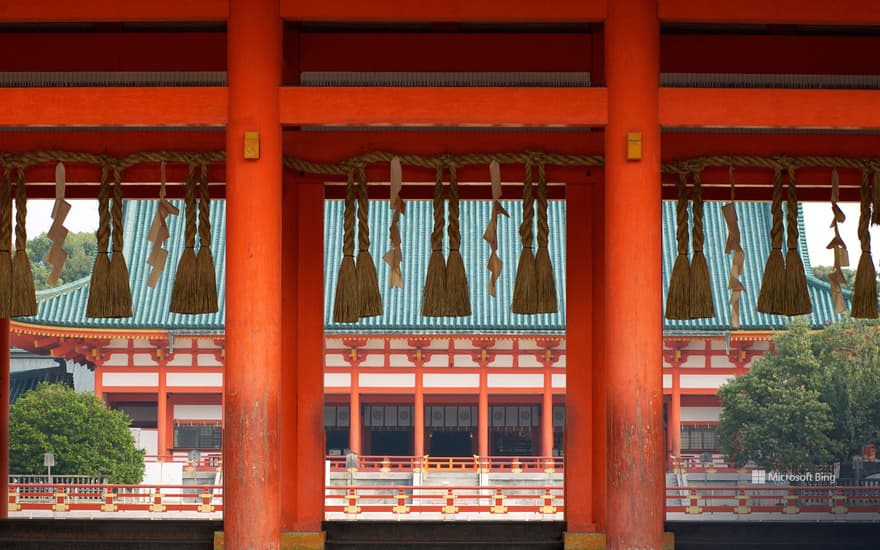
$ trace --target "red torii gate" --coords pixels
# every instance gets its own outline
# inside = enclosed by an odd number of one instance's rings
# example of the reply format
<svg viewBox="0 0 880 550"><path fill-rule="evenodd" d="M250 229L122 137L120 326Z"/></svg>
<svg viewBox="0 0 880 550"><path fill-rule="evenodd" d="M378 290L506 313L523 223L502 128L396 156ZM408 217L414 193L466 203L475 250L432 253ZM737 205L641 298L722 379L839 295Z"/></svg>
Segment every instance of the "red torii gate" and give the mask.
<svg viewBox="0 0 880 550"><path fill-rule="evenodd" d="M228 70L228 87L200 88L0 88L0 126L226 127L228 200L225 544L230 548L279 548L281 533L304 544L321 545L322 178L282 174L281 151L315 160L336 160L362 149L384 147L428 154L439 150L538 149L606 154L605 174L559 169L548 176L569 183L567 544L600 546L603 532L609 548L660 548L663 522L660 233L660 127L880 128L879 92L866 91L659 88L661 53L665 64L689 63L661 51L660 22L842 24L880 25L880 6L866 0L769 3L749 0L723 6L694 5L682 0L419 2L392 1L200 0L111 3L105 0L18 2L3 7L0 22L227 21L227 59L209 50L175 62L178 70L192 70L202 54L211 60L204 65ZM295 81L302 44L288 45L281 21L605 22L584 52L596 82L605 88L282 88L282 70ZM219 146L219 132L120 133L111 142L101 132L58 135L50 132L19 134L3 150L33 150L68 144L68 148L129 152L147 148L211 149ZM512 131L505 134L412 133L407 136L342 132L305 139L282 126L406 125L552 127L605 127L604 132L538 136ZM665 158L733 151L757 154L779 153L779 136L669 136L663 140ZM878 149L876 136L786 136L786 153L866 155ZM744 71L751 65L728 54L693 52L692 66ZM4 70L64 70L37 51L1 61ZM243 135L246 130L260 132L260 160L243 159ZM132 65L155 71L150 46L134 45ZM627 134L638 131L641 139L641 159L627 160ZM0 437L0 488L6 487L7 434ZM8 402L8 355L0 366L0 401ZM80 64L81 70L120 70L112 61L102 68L63 55L61 64ZM125 174L128 181L148 181L156 176L137 169ZM832 39L828 44L850 54L859 46ZM0 321L0 347L8 347L8 320ZM73 185L69 196L92 196L93 189ZM129 198L155 195L149 188L132 188ZM525 56L525 65L541 68L549 60ZM844 61L848 74L863 66L851 58ZM0 427L8 428L8 410L0 406ZM88 181L94 174L70 173L70 180ZM166 59L179 53L171 45L159 50ZM98 43L83 46L94 54L107 46ZM35 185L32 196L46 196L47 189ZM816 66L795 61L804 73ZM566 49L565 60L583 61ZM0 499L0 516L6 516L5 499ZM496 65L506 51L494 50ZM592 255L578 248L590 242Z"/></svg>

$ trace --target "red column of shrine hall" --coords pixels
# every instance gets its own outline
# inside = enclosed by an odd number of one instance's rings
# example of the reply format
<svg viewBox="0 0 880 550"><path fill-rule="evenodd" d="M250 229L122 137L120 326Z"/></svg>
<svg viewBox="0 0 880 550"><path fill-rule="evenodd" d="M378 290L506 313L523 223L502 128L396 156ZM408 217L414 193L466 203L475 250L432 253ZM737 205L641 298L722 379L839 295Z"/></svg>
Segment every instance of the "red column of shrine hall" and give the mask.
<svg viewBox="0 0 880 550"><path fill-rule="evenodd" d="M379 132L334 134L287 132L284 145L296 155L330 161L379 146L425 154L457 149L544 149L606 155L606 168L589 184L566 180L568 209L567 356L566 511L568 542L598 545L604 532L607 548L661 548L663 514L662 349L660 239L660 127L880 128L877 90L773 90L660 88L660 21L725 23L880 24L877 3L866 0L800 1L713 4L671 0L567 1L545 3L488 0L451 6L439 2L274 0L198 0L182 4L168 0L122 3L49 1L10 3L0 16L3 23L126 21L227 21L227 56L216 56L210 70L228 69L228 88L116 88L0 89L1 126L226 126L227 266L225 408L225 548L279 548L284 541L318 548L323 514L322 372L323 342L322 180L281 173L282 125L557 126L605 127L603 147L601 132L548 133L537 137L516 131L476 134L425 131L402 136ZM585 63L600 86L571 89L281 87L283 66L295 74L298 51L283 43L282 21L605 22L592 36L592 63ZM22 131L10 147L115 149L218 148L212 137L193 133L127 132L123 147L95 131L60 137ZM664 62L675 72L747 72L754 67L728 54L730 35L716 41L675 35L664 42ZM779 154L779 136L697 135L668 134L663 146L668 159L704 153ZM789 154L875 155L875 136L786 136ZM7 493L9 354L3 352L0 371L0 495ZM831 66L849 74L875 74L863 55L832 55ZM779 42L799 73L810 73L822 59L799 60L797 47ZM243 138L246 131L260 132L260 159L243 159ZM641 158L627 159L627 134L641 133ZM843 37L833 37L821 51L854 52ZM9 348L9 320L0 320L0 350ZM487 424L488 397L480 394L480 424ZM546 70L547 59L530 59L530 70ZM559 58L569 64L579 50L567 47ZM359 407L352 401L351 427L358 427ZM404 54L410 70L445 70L418 66ZM423 434L416 434L416 454L424 450ZM153 177L136 167L126 177ZM7 516L6 498L0 498L0 517ZM487 455L488 442L480 438L480 455ZM680 446L679 435L672 433L671 449ZM94 190L71 188L85 197ZM43 71L64 70L50 64ZM554 173L574 175L574 168Z"/></svg>

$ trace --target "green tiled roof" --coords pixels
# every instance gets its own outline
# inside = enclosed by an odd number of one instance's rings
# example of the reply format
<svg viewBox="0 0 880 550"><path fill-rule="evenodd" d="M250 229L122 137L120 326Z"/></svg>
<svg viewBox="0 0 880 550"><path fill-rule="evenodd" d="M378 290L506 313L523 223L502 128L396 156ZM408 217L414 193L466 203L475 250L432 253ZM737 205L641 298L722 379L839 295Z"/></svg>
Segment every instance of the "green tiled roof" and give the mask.
<svg viewBox="0 0 880 550"><path fill-rule="evenodd" d="M387 248L388 225L391 213L387 201L371 201L369 220L372 239L371 253L376 261L385 314L351 324L332 323L333 294L341 252L342 200L326 200L325 205L325 299L324 320L327 332L555 332L565 331L565 203L551 200L549 211L551 229L550 249L560 301L560 313L532 316L516 315L509 310L519 249L518 227L521 215L518 200L503 203L512 216L499 220L499 253L505 265L498 286L497 298L487 296L488 274L485 268L489 250L482 237L489 214L489 202L464 200L461 205L462 253L468 274L473 315L459 318L427 318L420 315L422 289L430 250L429 239L432 226L431 201L408 201L406 215L401 218L404 289L387 289L387 266L381 259ZM89 281L85 279L39 294L39 315L21 320L42 325L132 329L159 329L179 331L223 331L225 310L222 295L225 288L225 201L212 202L213 247L221 297L219 313L193 316L168 313L173 273L183 246L183 216L168 217L171 237L167 243L170 252L167 269L155 290L145 287L150 267L145 264L151 246L145 237L156 208L155 201L130 201L125 207L125 254L131 273L134 317L126 319L86 319L85 314ZM741 329L765 329L785 326L786 318L756 313L754 306L769 246L770 213L768 203L737 203L746 256L741 321ZM716 316L711 319L688 321L665 321L664 330L672 332L729 331L726 282L731 259L723 253L727 232L718 202L705 204L706 253L712 277ZM813 326L822 326L835 319L828 284L809 276L808 281L814 308L811 318ZM668 277L675 255L675 203L663 202L663 258L664 302ZM800 248L809 274L809 266L802 220Z"/></svg>
<svg viewBox="0 0 880 550"><path fill-rule="evenodd" d="M62 383L70 387L74 387L73 380L73 374L67 373L65 365L62 363L54 367L49 367L13 372L10 375L10 403L14 403L22 395L28 391L36 389L39 384L43 382L54 383Z"/></svg>

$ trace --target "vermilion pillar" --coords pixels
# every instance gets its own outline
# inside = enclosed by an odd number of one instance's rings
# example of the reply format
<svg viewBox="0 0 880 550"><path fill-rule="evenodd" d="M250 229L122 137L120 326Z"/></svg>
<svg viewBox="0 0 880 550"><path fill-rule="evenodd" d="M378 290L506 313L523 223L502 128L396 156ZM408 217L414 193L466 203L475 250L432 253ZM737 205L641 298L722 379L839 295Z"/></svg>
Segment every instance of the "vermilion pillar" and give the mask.
<svg viewBox="0 0 880 550"><path fill-rule="evenodd" d="M349 441L350 450L355 453L360 454L361 448L361 425L362 427L361 413L360 394L358 384L358 375L354 368L351 377L350 414Z"/></svg>
<svg viewBox="0 0 880 550"><path fill-rule="evenodd" d="M606 180L605 191L605 312L608 449L607 511L607 548L613 550L637 548L659 550L662 544L664 513L664 437L662 425L662 356L660 138L658 115L659 59L659 28L657 0L617 0L609 2L605 28L606 48L605 67L608 92L608 123L605 135ZM640 141L640 151L628 146L628 141Z"/></svg>
<svg viewBox="0 0 880 550"><path fill-rule="evenodd" d="M228 78L227 173L226 332L227 353L225 387L224 539L226 549L279 549L280 518L279 465L279 419L278 398L281 368L281 134L279 104L279 89L281 76L282 28L279 0L230 0L227 30L228 44ZM244 132L259 132L259 159L245 159Z"/></svg>
<svg viewBox="0 0 880 550"><path fill-rule="evenodd" d="M298 182L296 187L298 248L297 347L296 363L297 367L297 421L296 425L297 449L297 520L293 530L300 532L320 532L324 513L324 470L325 452L323 414L324 389L323 380L324 345L323 334L323 198L323 184L319 182ZM323 540L298 538L299 548L323 547Z"/></svg>
<svg viewBox="0 0 880 550"><path fill-rule="evenodd" d="M567 542L573 536L589 537L596 531L592 495L592 450L593 438L592 403L592 255L588 249L592 234L591 217L591 189L586 185L568 185L566 189L567 226L566 333L566 406L565 489ZM575 548L590 547L572 544Z"/></svg>
<svg viewBox="0 0 880 550"><path fill-rule="evenodd" d="M482 460L489 456L489 403L488 380L488 371L485 363L480 364L480 383L478 401L478 455Z"/></svg>
<svg viewBox="0 0 880 550"><path fill-rule="evenodd" d="M681 453L681 396L679 370L677 361L672 370L672 379L671 400L667 422L667 426L669 451L676 461L680 459Z"/></svg>
<svg viewBox="0 0 880 550"><path fill-rule="evenodd" d="M591 219L593 260L592 301L592 341L591 357L592 361L592 417L593 437L592 489L593 517L598 531L604 532L606 525L607 436L605 337L604 327L605 319L605 283L604 262L605 253L604 238L604 185L596 185L591 192Z"/></svg>
<svg viewBox="0 0 880 550"><path fill-rule="evenodd" d="M282 311L281 338L282 365L279 408L280 458L281 531L293 531L296 525L297 511L297 379L298 363L297 358L298 298L298 267L297 196L294 178L285 172L284 179L282 214L282 286L281 303Z"/></svg>
<svg viewBox="0 0 880 550"><path fill-rule="evenodd" d="M9 319L0 319L0 519L8 518L8 503L9 447L9 412L10 390L10 337L9 332L10 326Z"/></svg>
<svg viewBox="0 0 880 550"><path fill-rule="evenodd" d="M550 364L547 361L544 366L544 385L542 402L541 423L541 455L544 457L551 457L553 446L553 427L552 410L553 406L552 389L552 377Z"/></svg>
<svg viewBox="0 0 880 550"><path fill-rule="evenodd" d="M424 396L424 389L422 368L421 363L416 367L415 379L415 389L413 419L414 437L414 456L417 458L423 457L425 453L424 440L425 429L424 414L425 409Z"/></svg>

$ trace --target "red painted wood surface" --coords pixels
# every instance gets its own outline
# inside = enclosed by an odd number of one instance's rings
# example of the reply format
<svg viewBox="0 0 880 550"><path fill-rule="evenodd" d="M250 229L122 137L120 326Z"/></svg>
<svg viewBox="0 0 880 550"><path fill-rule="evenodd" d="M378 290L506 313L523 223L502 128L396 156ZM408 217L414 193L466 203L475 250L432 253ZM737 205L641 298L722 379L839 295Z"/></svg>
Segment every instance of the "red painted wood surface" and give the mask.
<svg viewBox="0 0 880 550"><path fill-rule="evenodd" d="M120 2L116 0L86 0L79 2L69 2L65 0L39 0L23 2L11 0L0 3L0 22L17 23L82 22L113 22L136 21L163 22L174 21L189 22L226 20L228 12L228 2L224 0L159 0Z"/></svg>
<svg viewBox="0 0 880 550"><path fill-rule="evenodd" d="M605 270L594 264L604 262L605 254L605 234L604 185L595 185L593 189L590 206L591 224L591 242L593 260L591 298L591 332L592 390L591 394L592 416L592 502L593 520L598 531L604 532L606 528L607 430L607 416L606 403L607 397L606 378L607 364L605 354Z"/></svg>
<svg viewBox="0 0 880 550"><path fill-rule="evenodd" d="M589 186L574 186L569 191L567 200L566 303L566 365L572 365L572 369L566 369L566 442L565 455L569 462L566 480L567 514L568 530L574 532L587 532L595 530L595 520L593 516L593 445L596 440L593 434L592 380L594 366L592 352L592 291L594 270L601 267L601 261L596 262L592 248L593 225L591 213L591 203L596 191Z"/></svg>
<svg viewBox="0 0 880 550"><path fill-rule="evenodd" d="M226 318L227 350L225 393L224 483L228 502L224 515L225 547L232 550L251 548L278 549L280 533L279 442L279 387L281 379L281 248L282 210L281 129L279 124L278 93L281 75L281 24L278 0L231 0L228 33L229 121L227 131L227 273ZM260 138L260 160L244 160L244 135L245 131L258 131Z"/></svg>
<svg viewBox="0 0 880 550"><path fill-rule="evenodd" d="M325 452L323 411L324 399L323 365L324 361L323 316L324 307L323 236L323 185L314 183L296 184L296 202L297 246L296 250L297 292L296 314L297 318L296 351L297 455L296 486L297 515L294 531L320 532L324 515L323 504L324 476L318 474L323 471Z"/></svg>
<svg viewBox="0 0 880 550"><path fill-rule="evenodd" d="M227 89L220 87L190 87L180 88L158 87L72 87L68 88L0 88L0 102L4 107L0 112L0 126L13 127L17 126L100 127L212 126L223 126L227 119Z"/></svg>
<svg viewBox="0 0 880 550"><path fill-rule="evenodd" d="M478 2L467 0L451 0L443 2L411 2L407 0L376 0L366 3L355 0L337 0L333 2L318 0L282 0L282 15L286 20L356 22L486 22L497 23L578 22L601 21L605 16L605 0L552 0L542 3L536 3L529 0L485 0Z"/></svg>
<svg viewBox="0 0 880 550"><path fill-rule="evenodd" d="M604 126L606 118L606 90L602 88L582 88L454 87L432 88L408 87L284 87L281 91L281 124L305 126L323 125L332 126L437 126L570 127Z"/></svg>
<svg viewBox="0 0 880 550"><path fill-rule="evenodd" d="M298 435L297 398L298 394L297 381L298 364L295 359L297 355L298 305L297 293L298 273L297 195L293 177L286 173L284 177L282 217L282 265L281 270L282 283L281 306L282 310L281 327L281 352L284 359L282 363L281 382L279 387L280 489L282 501L281 508L281 531L294 531L298 506L296 495L298 479L297 461L298 457L297 443Z"/></svg>
<svg viewBox="0 0 880 550"><path fill-rule="evenodd" d="M9 414L10 390L10 322L8 318L0 319L0 495L7 495L9 487ZM0 519L8 518L8 500L0 497Z"/></svg>
<svg viewBox="0 0 880 550"><path fill-rule="evenodd" d="M727 2L694 2L690 0L659 0L659 17L665 22L775 24L834 25L861 25L866 26L880 24L880 6L872 0L838 0L834 2L819 0L775 0L771 2L760 0L739 0Z"/></svg>
<svg viewBox="0 0 880 550"><path fill-rule="evenodd" d="M880 102L880 90L815 90L660 88L660 124L665 127L754 128L845 129L880 130L880 112L876 107Z"/></svg>
<svg viewBox="0 0 880 550"><path fill-rule="evenodd" d="M606 355L608 449L607 508L606 539L609 550L632 548L661 548L663 534L664 434L662 423L662 323L661 294L660 139L657 87L659 80L659 23L656 17L657 0L620 0L610 3L605 27L606 45L606 73L609 96L608 125L606 129L605 244L604 266L606 286L605 349L614 351ZM642 140L641 159L627 160L627 136L628 132L640 132Z"/></svg>

